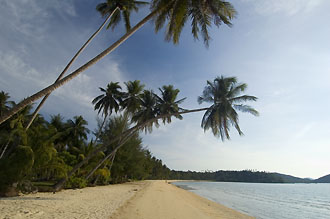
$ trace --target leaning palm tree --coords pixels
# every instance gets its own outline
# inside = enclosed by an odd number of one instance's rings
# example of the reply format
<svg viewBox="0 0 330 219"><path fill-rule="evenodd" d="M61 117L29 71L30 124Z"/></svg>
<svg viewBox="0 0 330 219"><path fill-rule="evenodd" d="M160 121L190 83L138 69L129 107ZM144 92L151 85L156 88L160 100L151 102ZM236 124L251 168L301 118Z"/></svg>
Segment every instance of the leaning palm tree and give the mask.
<svg viewBox="0 0 330 219"><path fill-rule="evenodd" d="M160 113L160 109L159 100L153 92L148 90L144 91L142 98L141 106L140 110L136 112L131 120L137 124L121 134L115 137L109 142L97 148L89 154L69 172L67 177L70 177L90 159L106 148L111 144L117 142L122 139L128 139L138 131L143 130L151 132L154 125L157 127L159 126L158 120L169 121L167 119L172 116L178 117L184 114L205 111L206 112L202 120L202 126L206 131L209 126L204 126L205 122L203 121L209 121L210 124L219 124L212 126L213 133L216 137L224 133L222 124L225 124L228 135L224 134L229 138L229 128L230 122L234 123L235 128L239 128L238 123L238 116L236 115L235 120L232 120L234 114L228 105L243 112L248 112L254 115L258 115L258 112L250 106L241 104L242 102L249 101L256 101L257 97L246 95L237 96L246 89L247 85L245 84L237 84L236 78L229 78L219 77L214 80L214 83L208 81L202 95L198 99L199 103L206 102L211 102L212 106L203 108L190 110L183 109L180 107L176 106L176 99L169 98L175 107L173 108L179 111L174 110L169 113L164 112ZM65 177L54 186L55 191L60 190L66 181ZM122 144L118 145L111 153L107 155L109 157L115 154L117 150L124 144L122 140ZM222 109L226 109L228 114L224 113ZM224 123L223 117L227 119Z"/></svg>
<svg viewBox="0 0 330 219"><path fill-rule="evenodd" d="M121 90L121 85L120 87L119 82L111 82L107 85L106 89L100 87L99 89L104 93L96 97L92 102L95 106L94 107L95 110L98 110L98 114L102 111L103 116L104 118L102 123L97 134L95 142L97 142L98 139L104 125L109 114L110 116L114 110L117 113L120 109L120 104L122 101L123 96L123 92L119 91Z"/></svg>
<svg viewBox="0 0 330 219"><path fill-rule="evenodd" d="M157 96L150 90L145 90L142 95L141 100L141 106L139 110L135 112L131 119L136 125L117 135L113 138L106 144L100 146L90 153L80 162L68 173L66 178L61 179L56 185L55 183L54 190L56 191L60 190L63 186L68 178L72 176L75 172L92 158L112 144L117 143L117 147L112 150L112 152L108 153L101 163L98 164L97 168L104 162L108 159L114 156L119 149L133 136L139 131L143 130L147 132L151 133L153 126L159 127L158 120L166 118L174 114L168 114L160 115L159 104ZM175 112L174 115L176 116L187 113L192 112L197 112L203 110L207 108L195 110L182 112ZM175 102L177 100L171 99Z"/></svg>
<svg viewBox="0 0 330 219"><path fill-rule="evenodd" d="M106 2L98 4L96 8L96 9L102 16L106 16L110 14L112 14L109 24L107 25L107 29L111 27L113 31L114 30L121 20L122 16L124 19L125 27L128 32L131 28L130 19L130 15L132 11L138 12L139 8L140 7L148 4L150 3L142 1L126 0L107 0Z"/></svg>
<svg viewBox="0 0 330 219"><path fill-rule="evenodd" d="M230 77L226 78L222 76L217 78L212 82L207 80L207 86L205 87L202 95L198 97L198 101L200 104L204 102L211 103L213 104L206 110L201 123L202 129L203 127L205 132L209 129L211 129L214 135L224 140L225 138L230 139L229 133L230 129L230 126L234 126L240 135L243 135L238 123L238 113L235 111L237 110L250 113L253 115L257 116L260 114L255 110L251 106L242 104L243 102L250 101L255 101L258 99L254 96L244 95L240 95L248 86L244 83L237 83L237 79L234 77Z"/></svg>
<svg viewBox="0 0 330 219"><path fill-rule="evenodd" d="M137 12L140 6L148 4L147 2L128 0L107 0L107 2L98 4L95 10L99 11L102 16L106 18L104 22L100 26L85 43L74 56L66 66L56 80L55 83L62 79L64 75L78 57L89 44L103 28L107 24L110 19L110 21L107 27L108 29L111 25L113 28L119 23L121 16L121 12L125 20L125 25L127 32L131 28L130 21L130 14L132 10ZM27 130L34 120L41 108L44 104L48 97L50 96L51 92L46 94L35 110L26 128Z"/></svg>
<svg viewBox="0 0 330 219"><path fill-rule="evenodd" d="M88 62L64 78L25 99L18 104L7 113L0 117L0 124L2 123L27 105L52 92L66 83L73 79L99 61L104 57L113 51L123 43L146 23L153 18L155 19L155 30L158 31L165 25L166 21L168 21L166 32L166 40L172 40L174 44L178 43L181 31L188 20L191 20L193 38L198 39L200 34L201 35L207 47L210 39L208 30L213 22L217 27L224 23L229 26L231 25L230 21L235 17L236 12L232 5L226 1L218 0L153 0L152 2L151 13L144 18L113 44Z"/></svg>
<svg viewBox="0 0 330 219"><path fill-rule="evenodd" d="M173 85L160 87L161 97L152 92L154 91L146 90L142 93L141 97L136 100L140 102L139 107L135 107L134 110L135 112L132 117L132 122L136 122L138 124L144 124L140 129L150 133L152 132L152 127L154 126L159 127L158 120L152 121L159 116L166 115L168 116L162 117L164 123L171 123L171 115L181 120L182 116L178 112L183 109L178 106L185 100L185 98L178 100L177 99L179 93L179 89L174 89ZM117 146L112 149L95 167L86 177L87 180L106 160L112 158L113 160L118 150L125 145L125 144L139 129L137 129L136 131L129 135L122 138L114 144ZM116 127L117 128L111 127L117 131L120 130L120 132L116 134L111 136L111 140L112 139L121 134L128 129L128 120L127 113L122 117L117 118L117 124L119 120L122 123L127 124L126 126L120 128ZM140 89L129 89L134 87L137 88L139 83L136 82L135 86L133 86L133 82L130 82L125 85L128 85L128 90L134 90L136 91ZM132 104L131 105L135 106L139 102L134 103L132 99L131 102L127 102ZM114 118L111 124L116 125ZM130 104L126 104L128 105L123 106L130 106ZM135 100L132 96L131 98Z"/></svg>

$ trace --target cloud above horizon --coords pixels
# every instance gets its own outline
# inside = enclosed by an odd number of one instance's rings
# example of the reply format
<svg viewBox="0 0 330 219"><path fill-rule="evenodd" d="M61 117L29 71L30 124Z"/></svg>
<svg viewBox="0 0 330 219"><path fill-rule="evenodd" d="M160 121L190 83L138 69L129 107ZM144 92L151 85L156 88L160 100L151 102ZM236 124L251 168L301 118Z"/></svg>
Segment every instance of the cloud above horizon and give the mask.
<svg viewBox="0 0 330 219"><path fill-rule="evenodd" d="M266 0L268 1L260 0L241 0L242 2L247 3L251 5L253 5L255 11L259 14L264 16L276 14L283 14L287 16L291 16L295 15L299 13L307 13L311 11L317 7L321 5L324 0Z"/></svg>

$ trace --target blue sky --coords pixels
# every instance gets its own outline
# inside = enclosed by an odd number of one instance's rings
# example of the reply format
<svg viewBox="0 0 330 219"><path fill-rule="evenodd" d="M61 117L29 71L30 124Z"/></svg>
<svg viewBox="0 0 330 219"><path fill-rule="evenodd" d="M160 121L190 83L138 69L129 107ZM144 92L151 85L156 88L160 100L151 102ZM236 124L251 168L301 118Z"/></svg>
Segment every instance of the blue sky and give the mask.
<svg viewBox="0 0 330 219"><path fill-rule="evenodd" d="M170 168L181 170L215 170L222 169L235 170L250 169L280 172L297 176L316 178L330 173L330 105L329 101L330 91L330 35L329 16L330 2L326 0L237 0L231 1L239 13L232 28L224 26L210 29L212 40L207 50L201 41L194 41L190 33L189 23L183 32L178 46L164 41L163 31L155 34L151 21L116 50L76 79L54 92L41 112L48 119L50 115L60 113L68 119L75 115L83 115L89 123L90 129L94 129L97 115L90 101L99 94L98 87L105 87L108 82L115 81L123 82L138 79L154 90L163 85L172 84L181 90L181 97L188 97L182 107L189 108L198 108L197 98L201 93L207 80L211 80L220 75L237 77L239 81L249 84L247 93L260 99L252 105L261 112L260 118L245 114L240 114L240 126L246 136L239 137L233 128L231 134L232 140L223 142L200 128L202 113L186 115L182 121L176 120L170 124L154 130L152 134L143 136L145 145ZM21 100L53 82L72 56L101 23L102 19L94 9L99 0L2 0L0 4L0 89L10 93L14 100ZM122 25L115 31L102 31L70 70L75 69L107 47L125 32ZM147 7L132 17L133 25L149 12Z"/></svg>

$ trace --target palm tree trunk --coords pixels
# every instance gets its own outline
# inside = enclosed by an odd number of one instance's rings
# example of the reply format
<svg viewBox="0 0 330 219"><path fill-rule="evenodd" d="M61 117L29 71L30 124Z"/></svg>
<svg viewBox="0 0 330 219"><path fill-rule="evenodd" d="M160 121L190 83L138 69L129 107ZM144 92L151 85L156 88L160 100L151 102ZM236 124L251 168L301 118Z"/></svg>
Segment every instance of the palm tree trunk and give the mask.
<svg viewBox="0 0 330 219"><path fill-rule="evenodd" d="M108 145L103 145L97 148L85 157L80 163L76 164L73 168L67 175L67 177L60 180L54 185L54 191L59 191L64 185L68 178L72 176L76 171L86 163L93 157L106 148L111 144L121 139L122 138L128 138L132 135L137 131L144 127L148 124L152 122L154 122L160 119L165 118L169 116L179 115L196 112L204 111L208 109L209 108L202 108L198 109L190 110L185 110L181 112L170 114L160 115L152 119L148 120L145 122L138 124L124 132L110 141ZM115 150L122 146L122 145L116 147Z"/></svg>
<svg viewBox="0 0 330 219"><path fill-rule="evenodd" d="M101 133L107 118L107 114L104 118L104 119L100 127L96 136L95 143L97 142L100 137Z"/></svg>
<svg viewBox="0 0 330 219"><path fill-rule="evenodd" d="M138 30L148 21L155 15L158 13L158 10L152 12L148 15L130 30L118 40L113 44L98 55L76 70L67 76L55 83L34 94L31 96L26 98L10 110L0 117L0 124L1 124L15 114L21 110L28 105L33 103L33 102L50 93L62 86L95 64L99 61L104 57L113 51L124 42Z"/></svg>
<svg viewBox="0 0 330 219"><path fill-rule="evenodd" d="M58 82L63 76L71 66L73 63L82 52L88 45L96 36L103 28L105 25L110 19L114 13L118 10L119 10L119 7L116 7L112 12L106 19L102 24L96 31L85 43L74 56L64 69L60 75L58 77L54 83ZM50 96L51 92L47 94L46 94L35 110L28 124L25 129L28 130L30 126L34 120L41 108L44 104L48 97Z"/></svg>
<svg viewBox="0 0 330 219"><path fill-rule="evenodd" d="M131 132L130 135L129 135L119 142L119 145L110 153L96 165L96 167L91 171L90 172L86 177L85 180L86 178L86 180L90 178L93 174L104 162L112 157L112 163L113 161L117 151L119 150L119 148L123 146L135 132ZM111 162L111 165L109 169L111 170L112 164Z"/></svg>
<svg viewBox="0 0 330 219"><path fill-rule="evenodd" d="M114 156L114 152L113 154L112 152L110 153L99 162L96 166L97 167L94 167L92 171L88 172L90 173L84 178L87 180L91 177L98 168L107 160Z"/></svg>
<svg viewBox="0 0 330 219"><path fill-rule="evenodd" d="M9 145L10 141L10 139L9 139L4 148L2 152L1 151L0 159L2 159L3 155L4 157L5 152L7 149Z"/></svg>
<svg viewBox="0 0 330 219"><path fill-rule="evenodd" d="M109 170L111 174L112 165L113 167L114 160L116 156L117 150L116 150L112 158L111 163L109 169Z"/></svg>

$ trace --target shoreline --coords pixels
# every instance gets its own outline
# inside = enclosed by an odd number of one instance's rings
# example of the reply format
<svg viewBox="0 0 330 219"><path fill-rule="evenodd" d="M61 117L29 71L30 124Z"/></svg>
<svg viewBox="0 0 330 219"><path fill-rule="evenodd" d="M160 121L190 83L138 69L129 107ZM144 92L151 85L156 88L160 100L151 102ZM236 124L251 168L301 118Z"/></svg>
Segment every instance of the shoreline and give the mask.
<svg viewBox="0 0 330 219"><path fill-rule="evenodd" d="M114 185L91 187L73 190L64 190L55 194L51 193L39 193L7 198L0 198L0 219L17 218L60 218L65 219L74 218L85 219L90 218L133 219L165 219L169 218L186 219L195 219L206 218L211 219L216 218L237 219L254 218L202 197L190 191L182 189L171 183L175 181L155 180L148 180Z"/></svg>

